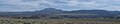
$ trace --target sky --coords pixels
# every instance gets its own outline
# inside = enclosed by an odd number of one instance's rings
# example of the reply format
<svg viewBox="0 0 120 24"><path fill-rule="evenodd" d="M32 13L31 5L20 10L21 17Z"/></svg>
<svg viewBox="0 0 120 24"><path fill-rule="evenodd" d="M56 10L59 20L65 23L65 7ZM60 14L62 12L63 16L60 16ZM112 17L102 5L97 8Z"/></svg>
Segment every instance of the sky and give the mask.
<svg viewBox="0 0 120 24"><path fill-rule="evenodd" d="M47 8L53 8L65 10L71 11L69 10L85 10L98 9L105 10L116 11L120 11L120 0L0 0L0 11L30 11L41 10Z"/></svg>

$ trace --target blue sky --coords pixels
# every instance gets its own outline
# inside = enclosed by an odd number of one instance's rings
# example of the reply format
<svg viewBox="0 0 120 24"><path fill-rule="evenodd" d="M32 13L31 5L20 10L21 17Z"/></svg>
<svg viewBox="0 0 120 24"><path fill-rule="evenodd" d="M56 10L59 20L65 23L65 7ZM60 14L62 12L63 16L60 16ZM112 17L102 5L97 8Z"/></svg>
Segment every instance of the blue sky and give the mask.
<svg viewBox="0 0 120 24"><path fill-rule="evenodd" d="M0 0L0 11L31 11L40 10L51 7L52 8L54 8L66 10L85 10L98 9L107 10L116 11L114 10L120 11L120 0Z"/></svg>

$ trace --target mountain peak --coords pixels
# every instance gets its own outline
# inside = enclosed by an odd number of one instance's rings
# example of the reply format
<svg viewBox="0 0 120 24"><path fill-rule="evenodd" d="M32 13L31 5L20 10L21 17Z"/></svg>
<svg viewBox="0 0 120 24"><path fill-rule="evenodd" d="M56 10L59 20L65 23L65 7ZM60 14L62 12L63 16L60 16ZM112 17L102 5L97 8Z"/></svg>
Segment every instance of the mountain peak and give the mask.
<svg viewBox="0 0 120 24"><path fill-rule="evenodd" d="M63 11L60 9L51 8L47 8L43 10L40 11Z"/></svg>
<svg viewBox="0 0 120 24"><path fill-rule="evenodd" d="M46 10L58 10L54 8L45 8L47 9L43 9Z"/></svg>
<svg viewBox="0 0 120 24"><path fill-rule="evenodd" d="M40 11L36 11L38 12L43 13L59 13L64 11L60 9L51 8L47 8Z"/></svg>

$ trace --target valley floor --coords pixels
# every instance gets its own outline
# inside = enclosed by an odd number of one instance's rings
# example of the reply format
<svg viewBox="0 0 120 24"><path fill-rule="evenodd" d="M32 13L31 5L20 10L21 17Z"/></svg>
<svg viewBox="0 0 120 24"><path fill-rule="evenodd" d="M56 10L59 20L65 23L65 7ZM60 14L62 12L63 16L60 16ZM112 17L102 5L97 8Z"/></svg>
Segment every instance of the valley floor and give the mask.
<svg viewBox="0 0 120 24"><path fill-rule="evenodd" d="M120 24L120 20L118 19L18 19L6 18L0 18L0 24Z"/></svg>

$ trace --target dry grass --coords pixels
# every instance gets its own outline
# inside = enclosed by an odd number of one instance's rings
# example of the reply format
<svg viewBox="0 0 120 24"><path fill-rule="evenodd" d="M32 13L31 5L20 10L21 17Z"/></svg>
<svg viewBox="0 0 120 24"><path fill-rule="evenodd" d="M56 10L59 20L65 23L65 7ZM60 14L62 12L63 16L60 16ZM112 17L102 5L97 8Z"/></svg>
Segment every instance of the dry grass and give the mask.
<svg viewBox="0 0 120 24"><path fill-rule="evenodd" d="M120 24L119 20L111 19L18 19L6 18L0 18L0 24Z"/></svg>

